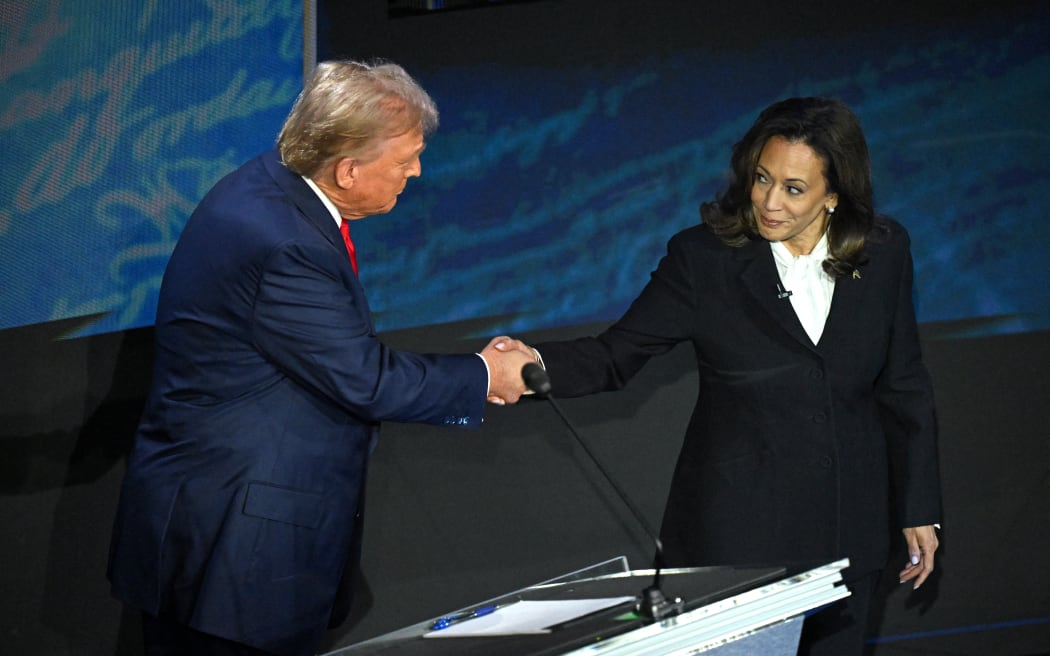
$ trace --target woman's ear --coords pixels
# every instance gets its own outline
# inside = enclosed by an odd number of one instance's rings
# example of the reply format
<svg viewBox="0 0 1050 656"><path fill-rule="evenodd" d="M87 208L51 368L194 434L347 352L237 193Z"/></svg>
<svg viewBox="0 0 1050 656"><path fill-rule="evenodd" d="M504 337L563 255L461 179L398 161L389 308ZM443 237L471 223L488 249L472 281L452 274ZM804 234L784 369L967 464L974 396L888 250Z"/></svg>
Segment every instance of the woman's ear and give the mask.
<svg viewBox="0 0 1050 656"><path fill-rule="evenodd" d="M825 206L828 213L833 213L838 205L838 197L837 193L831 193L827 195L827 199L825 203Z"/></svg>

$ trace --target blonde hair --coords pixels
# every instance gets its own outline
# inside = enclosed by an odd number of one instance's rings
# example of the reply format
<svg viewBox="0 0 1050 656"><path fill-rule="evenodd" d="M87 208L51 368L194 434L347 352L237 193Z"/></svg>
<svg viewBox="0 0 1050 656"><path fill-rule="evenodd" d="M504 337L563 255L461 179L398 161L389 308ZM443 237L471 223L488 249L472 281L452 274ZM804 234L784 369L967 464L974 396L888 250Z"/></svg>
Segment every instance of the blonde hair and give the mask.
<svg viewBox="0 0 1050 656"><path fill-rule="evenodd" d="M372 156L378 141L418 128L426 137L437 128L438 112L432 99L404 69L393 63L370 64L351 61L331 61L320 63L295 102L277 138L277 145L283 163L294 173L313 178L331 159L350 157L366 161Z"/></svg>

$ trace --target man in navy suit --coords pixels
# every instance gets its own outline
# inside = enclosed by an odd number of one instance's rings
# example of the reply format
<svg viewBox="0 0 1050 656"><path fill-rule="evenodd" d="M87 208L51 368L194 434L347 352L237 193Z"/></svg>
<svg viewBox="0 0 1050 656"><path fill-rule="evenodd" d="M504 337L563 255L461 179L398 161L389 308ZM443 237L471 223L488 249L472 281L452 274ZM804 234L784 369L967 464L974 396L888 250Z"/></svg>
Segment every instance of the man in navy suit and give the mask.
<svg viewBox="0 0 1050 656"><path fill-rule="evenodd" d="M378 340L364 292L356 274L356 254L349 236L349 221L392 210L409 177L418 176L425 137L437 127L437 111L430 97L398 65L333 62L320 64L284 123L275 151L258 156L221 180L203 199L185 227L166 269L156 317L156 352L152 388L129 461L115 524L108 571L114 595L143 613L147 654L314 654L330 621L340 586L356 565L366 467L382 420L420 423L479 428L487 399L514 403L525 389L520 373L528 357L487 347L479 354L425 355L391 350Z"/></svg>

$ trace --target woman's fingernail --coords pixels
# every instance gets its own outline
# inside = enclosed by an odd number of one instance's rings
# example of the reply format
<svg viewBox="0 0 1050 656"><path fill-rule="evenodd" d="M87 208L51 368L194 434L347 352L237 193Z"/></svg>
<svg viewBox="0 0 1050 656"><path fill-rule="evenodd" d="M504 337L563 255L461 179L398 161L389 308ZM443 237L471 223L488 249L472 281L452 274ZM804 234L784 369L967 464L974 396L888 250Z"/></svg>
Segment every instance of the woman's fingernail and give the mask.
<svg viewBox="0 0 1050 656"><path fill-rule="evenodd" d="M914 566L918 564L920 559L918 556L912 555L911 558L911 562Z"/></svg>

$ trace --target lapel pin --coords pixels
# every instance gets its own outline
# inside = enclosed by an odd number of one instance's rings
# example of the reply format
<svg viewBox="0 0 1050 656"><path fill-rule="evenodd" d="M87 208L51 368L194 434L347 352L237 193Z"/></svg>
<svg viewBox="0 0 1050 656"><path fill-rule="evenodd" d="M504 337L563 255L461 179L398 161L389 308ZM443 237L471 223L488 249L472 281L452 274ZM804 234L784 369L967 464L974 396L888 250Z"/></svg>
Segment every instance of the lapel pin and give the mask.
<svg viewBox="0 0 1050 656"><path fill-rule="evenodd" d="M852 274L852 278L856 280L861 278L861 275L858 269L855 269Z"/></svg>

